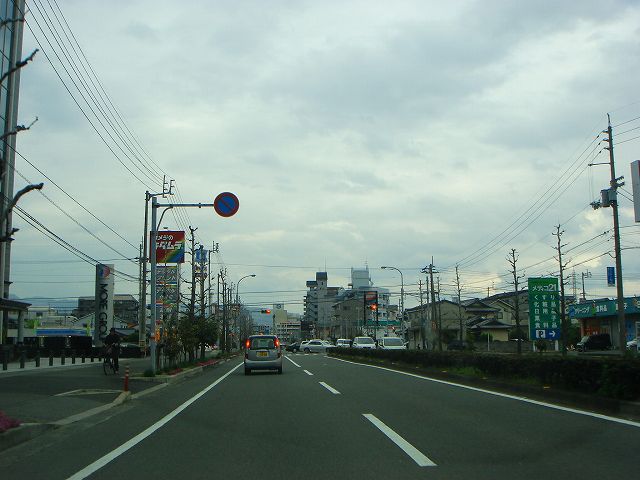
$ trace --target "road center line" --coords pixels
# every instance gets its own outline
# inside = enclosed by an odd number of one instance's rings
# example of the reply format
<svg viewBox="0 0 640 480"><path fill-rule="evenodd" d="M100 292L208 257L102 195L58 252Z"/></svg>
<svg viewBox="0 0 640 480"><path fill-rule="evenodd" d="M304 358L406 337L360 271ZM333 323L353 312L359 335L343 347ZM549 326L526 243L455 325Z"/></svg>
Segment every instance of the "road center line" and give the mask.
<svg viewBox="0 0 640 480"><path fill-rule="evenodd" d="M308 371L309 370L304 370L305 373L310 376L313 376L314 374Z"/></svg>
<svg viewBox="0 0 640 480"><path fill-rule="evenodd" d="M335 394L339 394L341 393L324 382L319 382L320 384L321 385L331 392L331 393Z"/></svg>
<svg viewBox="0 0 640 480"><path fill-rule="evenodd" d="M302 367L290 358L288 357L290 356L286 356L284 357L296 366L296 367L300 368Z"/></svg>
<svg viewBox="0 0 640 480"><path fill-rule="evenodd" d="M244 364L242 362L194 396L185 402L154 424L120 446L105 455L83 469L68 478L68 480L80 480L86 478L112 461L152 434L170 421L196 401L233 373L237 368Z"/></svg>
<svg viewBox="0 0 640 480"><path fill-rule="evenodd" d="M421 467L433 466L437 466L436 464L398 434L384 423L372 414L364 414L362 415L375 426L401 449Z"/></svg>
<svg viewBox="0 0 640 480"><path fill-rule="evenodd" d="M544 407L599 419L612 422L640 428L640 422L638 422L582 410L571 408L518 396L484 389L442 380L432 378L407 372L396 370L389 368L346 360L333 357L329 357L335 360L356 365L383 370L428 381L479 392L500 397L519 401Z"/></svg>

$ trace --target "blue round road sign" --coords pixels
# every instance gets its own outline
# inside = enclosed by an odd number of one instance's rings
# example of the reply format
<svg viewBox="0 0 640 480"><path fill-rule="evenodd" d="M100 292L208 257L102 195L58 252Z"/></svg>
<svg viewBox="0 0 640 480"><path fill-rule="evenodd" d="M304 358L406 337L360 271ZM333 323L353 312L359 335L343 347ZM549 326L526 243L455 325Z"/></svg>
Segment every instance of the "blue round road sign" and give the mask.
<svg viewBox="0 0 640 480"><path fill-rule="evenodd" d="M230 217L237 213L239 206L239 201L238 197L234 194L230 192L223 192L216 197L214 201L214 208L216 212L219 215L223 217Z"/></svg>

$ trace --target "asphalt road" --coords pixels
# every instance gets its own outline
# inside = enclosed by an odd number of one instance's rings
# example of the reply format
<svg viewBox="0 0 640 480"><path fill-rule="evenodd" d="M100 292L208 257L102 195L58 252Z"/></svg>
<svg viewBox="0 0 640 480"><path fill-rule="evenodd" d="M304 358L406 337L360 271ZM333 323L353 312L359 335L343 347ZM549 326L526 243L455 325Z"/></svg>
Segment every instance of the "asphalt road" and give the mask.
<svg viewBox="0 0 640 480"><path fill-rule="evenodd" d="M141 479L190 478L276 479L287 478L372 478L497 479L636 478L638 471L637 450L640 443L640 424L582 414L386 370L353 364L319 355L291 355L285 362L284 374L262 373L245 376L238 359L210 370L190 380L161 389L98 417L58 430L0 454L0 470L5 478L137 478Z"/></svg>

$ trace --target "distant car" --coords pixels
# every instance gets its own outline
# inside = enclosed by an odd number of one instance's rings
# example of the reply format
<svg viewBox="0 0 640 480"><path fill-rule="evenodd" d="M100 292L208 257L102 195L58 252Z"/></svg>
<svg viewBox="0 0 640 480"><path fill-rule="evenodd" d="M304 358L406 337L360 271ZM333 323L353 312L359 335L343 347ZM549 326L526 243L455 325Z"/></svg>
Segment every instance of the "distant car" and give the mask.
<svg viewBox="0 0 640 480"><path fill-rule="evenodd" d="M287 345L285 349L289 352L298 352L300 349L300 342L294 342L294 343Z"/></svg>
<svg viewBox="0 0 640 480"><path fill-rule="evenodd" d="M388 350L403 350L407 348L401 338L397 337L383 337L378 340L378 348Z"/></svg>
<svg viewBox="0 0 640 480"><path fill-rule="evenodd" d="M626 343L626 346L627 350L637 350L638 348L638 338L636 338Z"/></svg>
<svg viewBox="0 0 640 480"><path fill-rule="evenodd" d="M467 350L468 348L468 342L464 341L457 339L458 340L453 340L449 342L447 346L447 350L452 350L452 351L456 350L458 351Z"/></svg>
<svg viewBox="0 0 640 480"><path fill-rule="evenodd" d="M324 340L314 339L309 341L305 345L301 345L301 350L305 353L325 353L328 348L332 348L334 347L331 343Z"/></svg>
<svg viewBox="0 0 640 480"><path fill-rule="evenodd" d="M583 337L576 345L576 349L581 352L592 350L609 350L612 346L610 334L606 333L600 334L594 334Z"/></svg>
<svg viewBox="0 0 640 480"><path fill-rule="evenodd" d="M372 337L362 336L360 337L355 337L352 343L352 348L369 349L376 349L376 344Z"/></svg>
<svg viewBox="0 0 640 480"><path fill-rule="evenodd" d="M248 338L245 343L245 348L244 365L245 375L249 375L254 370L276 370L280 375L282 372L282 353L279 340L276 335L253 335Z"/></svg>
<svg viewBox="0 0 640 480"><path fill-rule="evenodd" d="M304 340L306 341L301 341L299 348L299 351L304 351L304 347L308 344L310 340Z"/></svg>
<svg viewBox="0 0 640 480"><path fill-rule="evenodd" d="M351 341L348 339L338 339L336 343L336 347L338 347L349 348L351 345Z"/></svg>

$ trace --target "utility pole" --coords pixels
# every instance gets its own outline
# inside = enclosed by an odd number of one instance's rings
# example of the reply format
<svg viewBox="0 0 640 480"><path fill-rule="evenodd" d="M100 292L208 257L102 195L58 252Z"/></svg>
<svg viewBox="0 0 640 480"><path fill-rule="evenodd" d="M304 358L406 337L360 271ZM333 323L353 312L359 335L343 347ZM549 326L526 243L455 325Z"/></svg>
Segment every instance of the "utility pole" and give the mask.
<svg viewBox="0 0 640 480"><path fill-rule="evenodd" d="M459 340L463 342L463 325L461 299L461 285L460 283L459 268L457 264L455 268L456 276L456 281L458 301L458 309L459 331Z"/></svg>
<svg viewBox="0 0 640 480"><path fill-rule="evenodd" d="M517 270L517 262L519 258L516 254L517 254L516 248L512 248L506 259L511 267L511 272L513 279L514 291L515 295L514 302L515 315L516 331L518 336L517 341L517 354L521 356L522 350L522 344L521 346L522 335L520 323L520 307L519 303L520 298L519 281L525 277L525 275L518 275Z"/></svg>
<svg viewBox="0 0 640 480"><path fill-rule="evenodd" d="M434 271L433 258L432 256L432 261L430 265L422 269L422 273L427 273L429 276L430 285L432 322L436 321L437 316L436 307L435 291L434 284L433 275ZM438 321L437 325L438 347L439 351L442 351L442 331L440 322Z"/></svg>
<svg viewBox="0 0 640 480"><path fill-rule="evenodd" d="M567 355L567 344L568 328L565 316L565 308L566 304L564 286L564 270L568 264L563 264L562 259L562 248L567 245L561 244L561 238L564 232L560 230L561 226L557 224L556 233L551 233L557 237L557 245L556 249L558 253L559 270L560 280L560 307L561 329L561 347L562 355Z"/></svg>
<svg viewBox="0 0 640 480"><path fill-rule="evenodd" d="M594 209L611 206L614 226L614 241L617 296L617 311L618 331L619 335L618 340L620 352L624 354L626 343L625 304L623 286L621 253L618 211L617 188L624 186L623 177L616 177L614 155L613 133L609 114L607 114L608 120L608 128L601 133L607 134L607 140L608 146L603 148L609 151L610 183L610 189L601 190L601 201L595 201L590 204ZM591 165L602 165L607 163L596 163Z"/></svg>
<svg viewBox="0 0 640 480"><path fill-rule="evenodd" d="M586 302L585 280L585 278L591 278L592 276L591 272L587 270L587 272L583 272L581 273L582 279L582 298L583 302Z"/></svg>
<svg viewBox="0 0 640 480"><path fill-rule="evenodd" d="M200 249L199 265L200 264L199 280L200 286L200 313L199 317L200 349L200 356L204 361L205 353L205 342L206 320L206 316L205 285L205 281L208 276L208 270L206 269L205 258L204 258L207 253L201 244Z"/></svg>
<svg viewBox="0 0 640 480"><path fill-rule="evenodd" d="M425 328L425 324L424 309L423 298L422 281L423 280L419 279L419 284L420 306L420 314L421 336L421 341L423 350L426 349L425 334L426 336Z"/></svg>

